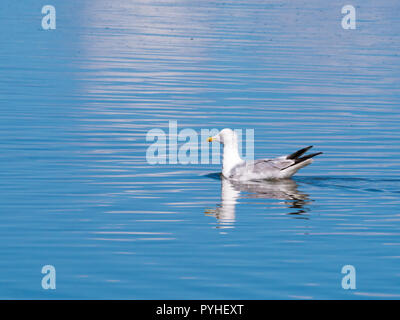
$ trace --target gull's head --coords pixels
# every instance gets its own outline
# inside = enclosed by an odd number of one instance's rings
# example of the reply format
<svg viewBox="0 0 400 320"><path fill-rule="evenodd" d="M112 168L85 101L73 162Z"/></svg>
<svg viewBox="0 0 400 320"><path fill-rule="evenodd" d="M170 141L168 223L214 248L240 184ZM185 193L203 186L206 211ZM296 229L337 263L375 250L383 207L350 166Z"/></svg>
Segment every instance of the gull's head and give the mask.
<svg viewBox="0 0 400 320"><path fill-rule="evenodd" d="M213 142L215 141L225 145L226 144L233 144L237 143L237 137L236 133L232 130L228 128L224 128L226 129L221 130L218 134L212 137L209 137L207 141L209 142Z"/></svg>

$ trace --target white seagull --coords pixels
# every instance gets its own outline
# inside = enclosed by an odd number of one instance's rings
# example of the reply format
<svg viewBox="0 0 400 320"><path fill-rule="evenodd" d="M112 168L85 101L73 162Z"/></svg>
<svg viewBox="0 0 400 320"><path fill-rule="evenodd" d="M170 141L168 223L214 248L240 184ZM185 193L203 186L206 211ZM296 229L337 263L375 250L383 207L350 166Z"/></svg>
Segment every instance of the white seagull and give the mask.
<svg viewBox="0 0 400 320"><path fill-rule="evenodd" d="M220 131L217 135L208 138L208 142L218 141L223 145L223 158L222 175L228 179L243 181L252 180L275 179L282 179L291 177L300 169L312 163L313 161L312 157L322 154L322 152L318 152L303 156L312 146L301 149L289 155L271 159L263 159L251 161L243 161L239 155L237 134L232 130L227 128Z"/></svg>

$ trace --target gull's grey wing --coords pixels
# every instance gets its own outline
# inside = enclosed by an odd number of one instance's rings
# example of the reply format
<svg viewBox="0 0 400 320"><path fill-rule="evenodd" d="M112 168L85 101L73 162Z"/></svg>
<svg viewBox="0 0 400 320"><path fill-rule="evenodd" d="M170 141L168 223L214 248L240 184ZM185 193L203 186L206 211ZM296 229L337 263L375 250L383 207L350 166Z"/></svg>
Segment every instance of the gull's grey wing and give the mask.
<svg viewBox="0 0 400 320"><path fill-rule="evenodd" d="M247 175L251 175L253 179L259 179L274 178L278 176L280 171L294 164L296 162L290 159L286 159L286 156L273 159L263 159L252 161L248 161L240 164L234 167L231 172L230 176L233 177Z"/></svg>
<svg viewBox="0 0 400 320"><path fill-rule="evenodd" d="M263 159L252 161L243 162L237 165L230 171L229 178L243 180L254 180L267 179L286 178L290 177L301 168L311 163L312 162L312 158L322 153L320 152L304 155L313 146L310 146L299 150L291 154L272 159Z"/></svg>
<svg viewBox="0 0 400 320"><path fill-rule="evenodd" d="M267 159L255 160L253 164L254 168L254 171L259 171L275 169L282 170L294 164L296 162L295 161L291 159L287 159L285 155L284 157L281 157L273 159Z"/></svg>

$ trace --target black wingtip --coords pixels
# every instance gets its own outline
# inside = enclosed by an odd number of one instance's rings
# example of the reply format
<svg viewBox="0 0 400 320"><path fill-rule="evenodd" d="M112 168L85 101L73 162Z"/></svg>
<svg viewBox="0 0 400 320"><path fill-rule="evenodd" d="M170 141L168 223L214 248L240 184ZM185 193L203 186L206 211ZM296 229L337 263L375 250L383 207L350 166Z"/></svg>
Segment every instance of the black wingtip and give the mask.
<svg viewBox="0 0 400 320"><path fill-rule="evenodd" d="M322 152L319 152L315 153L309 154L303 157L299 158L298 157L295 161L295 164L297 164L301 162L305 161L314 157L318 155L322 154Z"/></svg>
<svg viewBox="0 0 400 320"><path fill-rule="evenodd" d="M312 145L307 147L306 147L297 151L293 153L286 157L288 158L285 159L290 159L294 160L298 158L308 151L308 150L312 148L313 147Z"/></svg>
<svg viewBox="0 0 400 320"><path fill-rule="evenodd" d="M308 155L301 158L299 159L303 159L307 158L308 159L314 157L318 155L323 154L323 152L316 152L318 153L313 153Z"/></svg>
<svg viewBox="0 0 400 320"><path fill-rule="evenodd" d="M323 154L323 152L316 152L318 153L313 153L305 156L303 157L298 157L294 159L294 163L291 165L285 168L284 168L280 170L284 170L288 168L296 165L307 160L312 158L321 154ZM307 150L311 148L310 146ZM299 151L301 151L300 149Z"/></svg>

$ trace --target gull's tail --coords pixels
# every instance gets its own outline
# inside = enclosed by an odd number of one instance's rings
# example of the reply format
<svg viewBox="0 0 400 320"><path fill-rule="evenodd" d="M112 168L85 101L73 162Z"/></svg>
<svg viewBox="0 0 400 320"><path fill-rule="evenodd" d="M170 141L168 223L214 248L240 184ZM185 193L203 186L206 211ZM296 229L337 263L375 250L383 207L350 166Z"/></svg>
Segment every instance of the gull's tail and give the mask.
<svg viewBox="0 0 400 320"><path fill-rule="evenodd" d="M313 158L313 157L321 154L324 152L316 152L318 153L314 153L304 156L305 157L300 157L296 159L295 160L294 158L295 162L292 166L296 165L309 159Z"/></svg>
<svg viewBox="0 0 400 320"><path fill-rule="evenodd" d="M308 146L308 147L301 149L287 156L286 159L294 159L292 160L296 159L302 155L314 146Z"/></svg>
<svg viewBox="0 0 400 320"><path fill-rule="evenodd" d="M280 170L293 169L295 169L295 171L311 163L312 161L313 160L307 161L308 160L314 157L323 153L324 152L319 152L306 155L302 157L303 154L313 147L314 146L309 146L307 147L299 150L287 156L286 159L293 160L294 162L293 164L288 167L286 167Z"/></svg>

